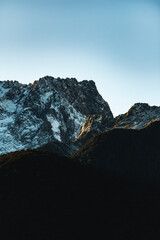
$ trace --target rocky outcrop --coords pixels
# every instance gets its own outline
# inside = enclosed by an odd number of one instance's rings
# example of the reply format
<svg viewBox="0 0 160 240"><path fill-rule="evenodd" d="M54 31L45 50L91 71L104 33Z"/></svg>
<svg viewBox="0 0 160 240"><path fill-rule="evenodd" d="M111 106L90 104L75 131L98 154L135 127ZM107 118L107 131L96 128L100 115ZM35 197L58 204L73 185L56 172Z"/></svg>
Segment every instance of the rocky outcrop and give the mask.
<svg viewBox="0 0 160 240"><path fill-rule="evenodd" d="M136 103L131 107L127 113L119 115L114 119L113 120L112 116L107 115L107 119L105 115L94 115L88 116L84 123L76 140L76 143L79 147L86 143L90 138L105 131L106 130L110 130L113 128L118 128L137 129L141 129L145 127L149 124L150 121L160 119L160 107L154 106L149 106L148 104L144 103Z"/></svg>
<svg viewBox="0 0 160 240"><path fill-rule="evenodd" d="M81 146L87 142L90 138L96 135L105 131L105 130L109 130L113 128L115 121L112 116L111 113L109 116L101 115L91 115L87 117L81 128L80 133L76 139L75 143L80 147Z"/></svg>
<svg viewBox="0 0 160 240"><path fill-rule="evenodd" d="M131 107L127 113L123 114L120 115L115 118L115 123L114 127L117 128L122 128L141 129L145 127L151 121L156 119L160 119L160 107L156 106L150 106L146 103L136 103Z"/></svg>

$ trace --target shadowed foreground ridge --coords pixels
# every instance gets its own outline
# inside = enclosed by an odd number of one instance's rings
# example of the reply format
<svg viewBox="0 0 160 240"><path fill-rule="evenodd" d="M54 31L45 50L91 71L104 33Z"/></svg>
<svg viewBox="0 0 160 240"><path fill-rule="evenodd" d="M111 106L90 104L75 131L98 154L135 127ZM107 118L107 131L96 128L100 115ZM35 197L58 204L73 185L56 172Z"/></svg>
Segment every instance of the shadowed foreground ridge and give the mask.
<svg viewBox="0 0 160 240"><path fill-rule="evenodd" d="M150 122L146 128L140 130L126 129L114 129L110 131L107 131L89 140L90 141L71 157L78 159L82 162L93 166L105 172L111 173L112 175L119 176L129 179L135 180L139 182L155 184L160 186L160 121L157 120Z"/></svg>
<svg viewBox="0 0 160 240"><path fill-rule="evenodd" d="M110 177L106 174L102 174L90 168L70 159L59 157L58 155L44 151L29 150L11 153L0 157L0 224L1 236L5 235L5 239L22 239L26 240L61 239L90 239L94 238L99 239L138 239L152 239L159 236L159 226L158 221L160 214L158 210L159 202L159 189L153 188L143 184L138 184L118 178Z"/></svg>
<svg viewBox="0 0 160 240"><path fill-rule="evenodd" d="M8 238L17 239L66 239L67 236L73 237L77 239L88 230L87 221L89 222L95 204L99 205L99 198L101 194L98 188L96 174L87 168L82 166L78 162L76 163L71 160L66 158L62 158L55 154L43 151L29 150L11 153L0 157L0 212L1 234L3 233ZM95 196L95 191L99 195Z"/></svg>

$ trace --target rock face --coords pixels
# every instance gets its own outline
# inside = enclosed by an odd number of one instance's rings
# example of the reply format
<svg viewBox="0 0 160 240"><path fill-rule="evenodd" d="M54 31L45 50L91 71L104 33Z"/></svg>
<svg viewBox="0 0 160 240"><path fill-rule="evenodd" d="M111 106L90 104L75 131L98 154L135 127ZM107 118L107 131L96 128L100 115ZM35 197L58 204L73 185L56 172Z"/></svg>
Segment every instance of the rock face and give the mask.
<svg viewBox="0 0 160 240"><path fill-rule="evenodd" d="M154 106L149 106L148 104L144 103L136 103L131 107L127 113L123 114L120 115L115 118L115 128L122 128L141 129L145 127L150 121L157 119L157 120L160 119L160 107Z"/></svg>
<svg viewBox="0 0 160 240"><path fill-rule="evenodd" d="M112 117L112 115L107 116L105 115L91 115L87 117L81 128L80 133L76 139L75 143L80 147L84 144L92 137L105 131L105 130L109 130L113 128L115 121Z"/></svg>
<svg viewBox="0 0 160 240"><path fill-rule="evenodd" d="M80 129L86 118L90 115L101 115L106 117L109 125L113 120L113 116L107 102L105 102L97 90L95 84L92 80L88 81L86 80L79 82L74 78L68 79L70 78L63 79L46 76L46 77L40 79L32 84L22 84L16 81L1 81L0 84L0 154L22 149L37 148L52 142L70 145L77 137L80 132Z"/></svg>

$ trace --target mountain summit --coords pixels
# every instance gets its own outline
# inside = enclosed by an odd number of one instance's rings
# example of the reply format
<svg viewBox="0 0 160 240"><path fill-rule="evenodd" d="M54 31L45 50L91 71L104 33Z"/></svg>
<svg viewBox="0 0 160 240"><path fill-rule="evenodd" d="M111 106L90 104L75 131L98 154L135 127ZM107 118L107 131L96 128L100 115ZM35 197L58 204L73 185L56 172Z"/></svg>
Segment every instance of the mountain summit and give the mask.
<svg viewBox="0 0 160 240"><path fill-rule="evenodd" d="M31 84L22 84L16 81L1 81L0 86L0 154L22 149L37 148L52 142L63 144L69 144L73 142L79 134L81 127L85 120L90 115L100 115L105 116L109 125L113 124L113 116L108 104L97 91L94 81L90 80L91 81L84 80L79 82L74 78L69 78L63 79L46 76Z"/></svg>
<svg viewBox="0 0 160 240"><path fill-rule="evenodd" d="M122 128L137 129L141 129L147 126L149 122L153 120L160 119L160 107L156 106L151 106L146 103L136 103L129 109L127 113L123 114L120 115L115 118L115 127Z"/></svg>

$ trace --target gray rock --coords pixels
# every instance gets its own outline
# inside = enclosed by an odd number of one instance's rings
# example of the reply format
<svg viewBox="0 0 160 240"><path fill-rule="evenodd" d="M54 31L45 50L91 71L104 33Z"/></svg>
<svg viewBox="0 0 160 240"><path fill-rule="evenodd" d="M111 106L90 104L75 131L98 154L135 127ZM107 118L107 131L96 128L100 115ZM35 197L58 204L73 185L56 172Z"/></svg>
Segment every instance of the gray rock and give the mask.
<svg viewBox="0 0 160 240"><path fill-rule="evenodd" d="M78 147L80 147L84 144L92 137L105 131L106 130L110 130L113 128L115 121L113 117L113 115L108 113L107 115L89 115L86 119L84 123L81 128L80 133L76 139L75 142L76 143Z"/></svg>
<svg viewBox="0 0 160 240"><path fill-rule="evenodd" d="M67 146L67 156L69 147L71 148L71 153L77 149L77 146L73 144L80 132L81 127L88 115L102 115L108 116L111 121L113 120L113 116L110 110L108 103L104 101L100 94L98 92L94 82L85 80L79 83L75 78L68 79L70 78L63 79L46 76L31 84L22 84L16 81L1 81L0 84L0 154L5 154L5 153L22 149L27 149L38 148L50 143L54 143L53 146L58 149L62 146L65 153L64 146Z"/></svg>
<svg viewBox="0 0 160 240"><path fill-rule="evenodd" d="M160 119L160 107L156 106L150 106L146 103L136 103L131 107L127 113L123 114L120 115L115 118L115 123L114 128L118 128L137 129L141 129L147 126L148 123L153 120L158 119L156 120Z"/></svg>

